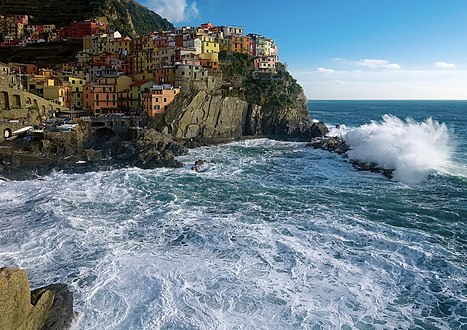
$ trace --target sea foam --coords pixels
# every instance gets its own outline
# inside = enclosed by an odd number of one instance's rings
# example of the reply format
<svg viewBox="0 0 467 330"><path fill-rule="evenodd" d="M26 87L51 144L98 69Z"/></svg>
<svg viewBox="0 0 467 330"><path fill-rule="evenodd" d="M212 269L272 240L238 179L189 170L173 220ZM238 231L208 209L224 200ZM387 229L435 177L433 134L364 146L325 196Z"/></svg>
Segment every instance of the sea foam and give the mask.
<svg viewBox="0 0 467 330"><path fill-rule="evenodd" d="M394 179L406 183L417 183L425 180L430 173L442 170L450 161L454 148L453 140L446 125L429 118L421 122L417 122L410 118L403 120L391 115L384 115L381 122L374 121L346 132L345 139L351 149L348 153L350 159L376 163L380 166L387 169L394 169Z"/></svg>

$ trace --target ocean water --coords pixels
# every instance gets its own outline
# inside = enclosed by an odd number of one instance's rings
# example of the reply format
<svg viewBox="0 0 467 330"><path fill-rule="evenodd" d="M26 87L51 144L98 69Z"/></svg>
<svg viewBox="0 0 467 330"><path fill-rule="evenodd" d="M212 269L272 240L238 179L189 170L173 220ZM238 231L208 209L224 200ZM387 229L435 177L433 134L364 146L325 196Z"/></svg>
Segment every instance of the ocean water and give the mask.
<svg viewBox="0 0 467 330"><path fill-rule="evenodd" d="M243 141L224 145L199 148L180 158L185 164L184 168L145 170L132 168L105 172L74 174L55 173L45 178L23 182L0 182L0 265L26 268L33 287L55 282L69 283L75 295L75 310L80 314L75 329L467 329L467 102L377 101L322 101L308 103L312 115L333 127L333 134L342 134L353 147L353 157L384 162L396 168L400 175L392 181L378 174L357 171L339 155L306 147L305 143L281 142L264 139ZM215 161L208 172L194 173L190 168L200 158Z"/></svg>

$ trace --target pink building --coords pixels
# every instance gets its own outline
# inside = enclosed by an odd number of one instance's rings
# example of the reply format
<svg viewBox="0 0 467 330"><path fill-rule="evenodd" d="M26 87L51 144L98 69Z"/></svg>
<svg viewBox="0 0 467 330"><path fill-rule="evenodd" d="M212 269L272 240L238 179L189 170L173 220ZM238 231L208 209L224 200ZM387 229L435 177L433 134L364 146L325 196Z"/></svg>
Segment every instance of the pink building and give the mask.
<svg viewBox="0 0 467 330"><path fill-rule="evenodd" d="M259 57L254 60L254 70L258 72L273 73L277 72L276 71L276 66L277 58L274 56L262 56L264 57Z"/></svg>

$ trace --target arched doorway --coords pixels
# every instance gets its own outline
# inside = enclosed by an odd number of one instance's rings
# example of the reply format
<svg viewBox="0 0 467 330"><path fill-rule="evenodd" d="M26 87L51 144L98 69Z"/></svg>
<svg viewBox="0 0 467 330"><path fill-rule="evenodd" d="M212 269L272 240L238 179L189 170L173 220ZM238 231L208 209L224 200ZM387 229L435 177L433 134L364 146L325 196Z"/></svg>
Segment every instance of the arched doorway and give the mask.
<svg viewBox="0 0 467 330"><path fill-rule="evenodd" d="M3 137L6 139L10 138L12 135L12 130L10 128L6 128L3 133Z"/></svg>

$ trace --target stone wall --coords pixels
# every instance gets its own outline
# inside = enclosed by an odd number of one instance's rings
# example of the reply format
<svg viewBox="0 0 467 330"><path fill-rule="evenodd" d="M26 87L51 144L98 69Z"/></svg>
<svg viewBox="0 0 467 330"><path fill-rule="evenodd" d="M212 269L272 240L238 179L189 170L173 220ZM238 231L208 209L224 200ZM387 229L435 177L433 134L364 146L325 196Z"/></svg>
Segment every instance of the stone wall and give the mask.
<svg viewBox="0 0 467 330"><path fill-rule="evenodd" d="M50 116L54 112L68 109L64 107L44 99L34 94L14 88L10 87L8 83L3 80L0 83L0 141L4 141L3 140L7 131L11 132L26 126L39 124L43 120Z"/></svg>

